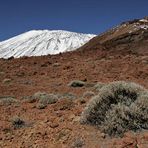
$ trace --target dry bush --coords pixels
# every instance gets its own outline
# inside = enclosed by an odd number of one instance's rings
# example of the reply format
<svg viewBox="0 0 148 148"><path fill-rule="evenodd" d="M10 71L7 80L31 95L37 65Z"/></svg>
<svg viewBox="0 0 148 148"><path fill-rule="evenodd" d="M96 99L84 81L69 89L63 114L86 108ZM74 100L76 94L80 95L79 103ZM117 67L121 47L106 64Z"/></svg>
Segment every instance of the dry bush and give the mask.
<svg viewBox="0 0 148 148"><path fill-rule="evenodd" d="M89 124L98 126L102 131L110 135L111 136L116 136L120 135L120 137L124 133L129 130L135 131L143 129L148 129L148 93L146 89L139 85L131 82L117 81L119 82L113 82L103 87L98 95L92 98L83 112L81 116L81 123L87 123Z"/></svg>
<svg viewBox="0 0 148 148"><path fill-rule="evenodd" d="M9 97L5 96L4 97L0 97L0 106L7 106L15 104L18 104L19 103L14 97L8 96Z"/></svg>
<svg viewBox="0 0 148 148"><path fill-rule="evenodd" d="M20 118L21 117L16 116L12 118L11 121L14 128L20 128L25 126L25 121Z"/></svg>
<svg viewBox="0 0 148 148"><path fill-rule="evenodd" d="M98 92L99 91L101 91L99 90L107 84L101 82L97 82L96 86L95 84L93 88L95 89L94 90Z"/></svg>
<svg viewBox="0 0 148 148"><path fill-rule="evenodd" d="M34 94L33 97L34 98L37 100L38 100L39 103L46 105L56 103L58 100L58 96L54 94L50 94L43 92L38 92Z"/></svg>

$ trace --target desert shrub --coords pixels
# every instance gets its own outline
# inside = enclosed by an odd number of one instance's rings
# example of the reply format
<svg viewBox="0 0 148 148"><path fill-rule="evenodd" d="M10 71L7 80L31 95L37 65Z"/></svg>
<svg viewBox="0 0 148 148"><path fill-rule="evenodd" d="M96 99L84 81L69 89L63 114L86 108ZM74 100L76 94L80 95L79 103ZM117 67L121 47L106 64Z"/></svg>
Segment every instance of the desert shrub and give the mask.
<svg viewBox="0 0 148 148"><path fill-rule="evenodd" d="M23 101L24 102L33 103L37 101L37 99L33 96L25 96L21 98Z"/></svg>
<svg viewBox="0 0 148 148"><path fill-rule="evenodd" d="M11 120L12 124L14 128L20 128L24 126L25 126L25 121L20 118L21 117L15 116L17 117L13 117Z"/></svg>
<svg viewBox="0 0 148 148"><path fill-rule="evenodd" d="M39 99L39 103L46 105L49 104L53 104L57 102L58 101L58 97L56 95L52 94L48 94L43 96Z"/></svg>
<svg viewBox="0 0 148 148"><path fill-rule="evenodd" d="M110 135L111 136L124 135L122 134L129 130L135 131L143 129L148 129L148 93L146 89L139 85L131 82L117 81L118 82L113 82L103 87L98 95L92 98L83 112L81 116L81 123L87 123L89 124L98 126L102 131Z"/></svg>
<svg viewBox="0 0 148 148"><path fill-rule="evenodd" d="M78 80L75 80L71 81L68 85L68 86L75 87L82 87L86 84L84 83L86 82Z"/></svg>
<svg viewBox="0 0 148 148"><path fill-rule="evenodd" d="M48 94L44 92L39 92L35 93L33 97L38 100L38 101L40 104L44 104L44 105L56 103L58 100L58 96L54 94Z"/></svg>
<svg viewBox="0 0 148 148"><path fill-rule="evenodd" d="M48 95L47 93L43 92L39 92L41 91L37 92L33 95L33 99L34 98L38 100L43 98Z"/></svg>
<svg viewBox="0 0 148 148"><path fill-rule="evenodd" d="M59 94L57 95L59 99L72 99L72 100L77 98L77 96L75 94L71 93L66 93L62 94Z"/></svg>
<svg viewBox="0 0 148 148"><path fill-rule="evenodd" d="M0 106L8 106L13 104L17 104L18 102L14 97L8 96L9 97L5 96L4 97L0 97Z"/></svg>
<svg viewBox="0 0 148 148"><path fill-rule="evenodd" d="M98 92L98 90L99 92L101 88L105 86L105 83L99 82L98 81L96 85L94 85L93 89L94 87L94 90Z"/></svg>

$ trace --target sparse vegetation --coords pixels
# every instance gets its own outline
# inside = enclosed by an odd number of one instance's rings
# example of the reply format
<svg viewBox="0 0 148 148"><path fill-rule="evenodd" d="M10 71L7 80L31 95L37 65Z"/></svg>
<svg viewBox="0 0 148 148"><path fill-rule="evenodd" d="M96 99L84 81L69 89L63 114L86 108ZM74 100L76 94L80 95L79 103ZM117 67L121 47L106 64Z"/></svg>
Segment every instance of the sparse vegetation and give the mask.
<svg viewBox="0 0 148 148"><path fill-rule="evenodd" d="M37 99L33 96L25 96L21 98L24 102L33 103L37 101Z"/></svg>
<svg viewBox="0 0 148 148"><path fill-rule="evenodd" d="M0 106L8 106L13 104L17 104L18 102L14 97L8 96L3 96L1 97L0 98Z"/></svg>
<svg viewBox="0 0 148 148"><path fill-rule="evenodd" d="M101 88L105 86L105 83L99 82L98 81L96 85L94 85L94 90L98 92L98 90L99 92Z"/></svg>
<svg viewBox="0 0 148 148"><path fill-rule="evenodd" d="M17 117L13 117L11 121L14 128L20 128L24 126L25 126L25 121L20 118L21 117L15 116Z"/></svg>
<svg viewBox="0 0 148 148"><path fill-rule="evenodd" d="M59 94L57 95L59 99L72 99L72 100L77 98L77 96L75 94L71 93L66 93L62 94Z"/></svg>
<svg viewBox="0 0 148 148"><path fill-rule="evenodd" d="M84 83L86 82L78 80L75 80L71 81L68 85L68 86L75 87L82 87L86 84Z"/></svg>
<svg viewBox="0 0 148 148"><path fill-rule="evenodd" d="M35 97L36 101L37 99L40 104L44 104L44 105L56 103L58 100L58 96L54 94L48 94L44 92L38 92L34 94L33 97L34 99Z"/></svg>
<svg viewBox="0 0 148 148"><path fill-rule="evenodd" d="M39 100L39 103L42 104L46 105L49 104L53 104L57 102L58 101L58 97L56 95L52 94L45 94L44 96L43 94Z"/></svg>
<svg viewBox="0 0 148 148"><path fill-rule="evenodd" d="M111 136L122 136L126 131L130 130L135 131L143 129L148 129L148 91L141 86L137 84L130 82L119 81L117 82L113 82L105 86L101 89L99 94L91 99L81 116L81 123L87 123L89 124L98 126L103 132L108 134Z"/></svg>

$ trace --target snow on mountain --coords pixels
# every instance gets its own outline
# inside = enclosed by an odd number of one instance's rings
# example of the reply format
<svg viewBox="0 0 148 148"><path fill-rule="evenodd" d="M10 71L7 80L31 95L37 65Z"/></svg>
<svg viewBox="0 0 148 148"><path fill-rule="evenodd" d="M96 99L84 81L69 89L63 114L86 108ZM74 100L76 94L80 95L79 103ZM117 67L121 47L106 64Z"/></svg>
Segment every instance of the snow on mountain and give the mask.
<svg viewBox="0 0 148 148"><path fill-rule="evenodd" d="M51 55L69 51L71 51L75 50L80 47L86 43L96 35L91 34L87 34L77 33L60 30L51 30L53 31L47 30L34 30L22 34L12 38L5 41L0 42L0 58L6 58L6 59L13 56L13 57L17 58L25 56L38 56L51 54Z"/></svg>

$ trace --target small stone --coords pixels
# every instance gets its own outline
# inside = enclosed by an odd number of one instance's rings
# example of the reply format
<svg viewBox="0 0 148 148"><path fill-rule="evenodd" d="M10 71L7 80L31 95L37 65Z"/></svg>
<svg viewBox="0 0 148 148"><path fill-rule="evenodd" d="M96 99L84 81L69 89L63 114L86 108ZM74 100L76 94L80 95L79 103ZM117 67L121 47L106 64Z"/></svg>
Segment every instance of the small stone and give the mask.
<svg viewBox="0 0 148 148"><path fill-rule="evenodd" d="M4 72L0 72L0 75L4 75L5 73Z"/></svg>
<svg viewBox="0 0 148 148"><path fill-rule="evenodd" d="M75 80L71 81L68 85L68 86L73 87L82 87L86 84L84 83L86 82L78 80Z"/></svg>
<svg viewBox="0 0 148 148"><path fill-rule="evenodd" d="M69 120L72 121L75 117L75 115L73 114L69 116Z"/></svg>
<svg viewBox="0 0 148 148"><path fill-rule="evenodd" d="M55 63L54 62L53 67L57 67L60 66L60 63Z"/></svg>
<svg viewBox="0 0 148 148"><path fill-rule="evenodd" d="M48 106L47 105L40 103L39 104L38 103L36 107L39 109L44 109Z"/></svg>
<svg viewBox="0 0 148 148"><path fill-rule="evenodd" d="M73 120L73 122L79 122L80 120L80 116L75 116Z"/></svg>
<svg viewBox="0 0 148 148"><path fill-rule="evenodd" d="M101 138L105 138L106 136L106 134L105 133L101 133L100 136Z"/></svg>
<svg viewBox="0 0 148 148"><path fill-rule="evenodd" d="M4 78L3 83L7 84L5 83L9 83L13 80L9 79L5 79Z"/></svg>
<svg viewBox="0 0 148 148"><path fill-rule="evenodd" d="M51 123L50 126L52 128L56 128L60 125L57 123Z"/></svg>

